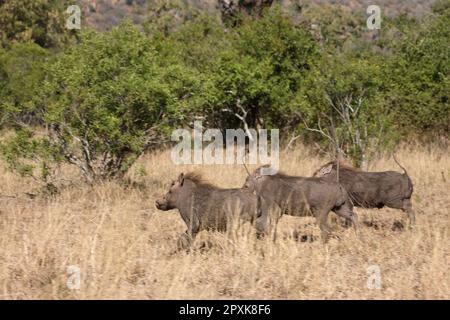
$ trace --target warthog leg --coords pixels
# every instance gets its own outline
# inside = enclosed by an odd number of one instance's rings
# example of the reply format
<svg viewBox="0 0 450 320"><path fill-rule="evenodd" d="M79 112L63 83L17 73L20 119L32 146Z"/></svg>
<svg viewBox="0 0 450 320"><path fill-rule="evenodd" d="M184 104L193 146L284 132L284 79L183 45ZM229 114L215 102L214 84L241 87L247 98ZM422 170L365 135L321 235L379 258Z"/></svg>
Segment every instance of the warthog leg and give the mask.
<svg viewBox="0 0 450 320"><path fill-rule="evenodd" d="M267 233L269 218L269 211L270 209L267 203L262 197L258 196L257 205L257 217L255 222L256 234L258 238L260 238L266 235Z"/></svg>
<svg viewBox="0 0 450 320"><path fill-rule="evenodd" d="M403 199L403 204L402 211L406 212L408 215L409 220L410 224L410 227L413 227L415 224L415 213L412 207L411 199L405 199L404 201Z"/></svg>
<svg viewBox="0 0 450 320"><path fill-rule="evenodd" d="M193 240L191 236L186 232L182 234L181 234L177 242L177 246L178 250L185 250L189 248Z"/></svg>
<svg viewBox="0 0 450 320"><path fill-rule="evenodd" d="M347 206L346 205L342 205L342 206L338 208L333 210L338 216L345 218L345 222L349 225L352 224L355 230L355 234L357 232L358 226L358 218L356 214Z"/></svg>
<svg viewBox="0 0 450 320"><path fill-rule="evenodd" d="M328 224L327 220L329 211L327 210L321 210L315 212L316 219L320 229L321 229L321 234L322 240L324 243L328 241L328 239L331 234L331 229Z"/></svg>
<svg viewBox="0 0 450 320"><path fill-rule="evenodd" d="M256 234L258 238L262 238L263 237L267 234L268 224L268 217L266 213L265 213L258 217L255 222Z"/></svg>
<svg viewBox="0 0 450 320"><path fill-rule="evenodd" d="M185 250L189 249L196 236L198 232L194 233L190 233L187 229L186 232L181 234L177 242L177 246L178 250Z"/></svg>
<svg viewBox="0 0 450 320"><path fill-rule="evenodd" d="M192 243L200 229L200 223L197 217L193 214L189 217L186 215L181 214L188 228L180 237L178 240L177 246L179 250L181 250L188 249Z"/></svg>

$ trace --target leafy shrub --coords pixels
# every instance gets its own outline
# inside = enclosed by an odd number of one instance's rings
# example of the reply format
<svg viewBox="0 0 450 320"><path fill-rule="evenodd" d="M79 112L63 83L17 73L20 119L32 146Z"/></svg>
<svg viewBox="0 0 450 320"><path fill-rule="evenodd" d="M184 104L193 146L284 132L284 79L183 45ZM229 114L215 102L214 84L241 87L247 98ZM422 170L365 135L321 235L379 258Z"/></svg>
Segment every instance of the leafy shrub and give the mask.
<svg viewBox="0 0 450 320"><path fill-rule="evenodd" d="M6 143L6 150L9 150L7 159L10 164L17 163L23 158L42 157L43 153L50 153L55 158L62 158L66 161L79 167L86 179L90 182L100 179L122 176L139 155L146 150L163 142L163 133L178 122L176 117L184 107L183 97L195 83L193 76L176 66L165 67L149 39L135 27L127 22L107 33L90 32L83 34L80 44L69 49L48 65L47 80L43 83L41 93L33 102L39 118L46 129L40 138L33 134L17 137ZM22 146L26 152L18 152Z"/></svg>

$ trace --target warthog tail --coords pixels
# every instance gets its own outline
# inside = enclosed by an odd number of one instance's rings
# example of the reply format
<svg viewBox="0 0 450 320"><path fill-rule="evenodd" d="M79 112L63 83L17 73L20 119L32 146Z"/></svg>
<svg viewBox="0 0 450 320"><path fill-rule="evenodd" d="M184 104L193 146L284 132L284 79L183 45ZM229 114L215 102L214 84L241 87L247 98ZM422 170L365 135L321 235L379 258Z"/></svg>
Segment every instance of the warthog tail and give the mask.
<svg viewBox="0 0 450 320"><path fill-rule="evenodd" d="M409 182L409 187L412 194L413 191L413 184L411 179L408 174L406 169L399 163L395 156L395 154L393 154L393 158L396 163L404 172L403 174L406 176Z"/></svg>
<svg viewBox="0 0 450 320"><path fill-rule="evenodd" d="M393 154L393 158L396 163L404 172L404 174L408 175L407 172L407 171L398 161L395 156L395 154Z"/></svg>

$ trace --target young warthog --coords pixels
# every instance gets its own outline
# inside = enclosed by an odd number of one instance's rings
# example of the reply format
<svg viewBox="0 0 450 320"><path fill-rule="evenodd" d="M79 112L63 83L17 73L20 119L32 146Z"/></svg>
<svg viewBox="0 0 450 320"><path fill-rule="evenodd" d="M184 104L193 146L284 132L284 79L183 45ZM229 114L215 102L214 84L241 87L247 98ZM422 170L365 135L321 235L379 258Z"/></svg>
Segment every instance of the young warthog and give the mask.
<svg viewBox="0 0 450 320"><path fill-rule="evenodd" d="M250 191L239 189L222 189L203 181L199 174L191 173L185 174L181 173L176 180L172 182L169 190L161 200L156 200L156 205L157 209L165 211L173 209L178 209L182 218L187 226L186 232L182 234L178 242L179 248L187 248L200 230L212 230L225 231L230 225L238 220L253 222L256 216L256 197Z"/></svg>
<svg viewBox="0 0 450 320"><path fill-rule="evenodd" d="M270 213L277 209L281 209L280 214L274 214L275 222L284 214L295 216L305 216L311 213L315 216L322 233L322 239L326 241L331 232L327 222L328 215L331 210L338 215L352 221L356 231L357 227L357 215L352 211L353 207L346 191L339 183L327 181L327 179L306 177L290 176L283 173L278 173L274 175L261 175L261 166L248 176L243 188L253 192L257 195L257 206L258 216L256 222L256 227L258 235L266 234Z"/></svg>
<svg viewBox="0 0 450 320"><path fill-rule="evenodd" d="M411 225L415 224L415 215L412 207L411 198L413 191L413 184L404 167L402 167L394 157L395 162L404 170L403 174L394 171L376 172L364 172L340 162L338 168L337 161L333 161L326 164L319 168L313 175L315 177L321 177L329 181L337 181L337 171L339 171L339 181L347 191L355 206L367 208L381 208L385 206L400 209L408 214Z"/></svg>

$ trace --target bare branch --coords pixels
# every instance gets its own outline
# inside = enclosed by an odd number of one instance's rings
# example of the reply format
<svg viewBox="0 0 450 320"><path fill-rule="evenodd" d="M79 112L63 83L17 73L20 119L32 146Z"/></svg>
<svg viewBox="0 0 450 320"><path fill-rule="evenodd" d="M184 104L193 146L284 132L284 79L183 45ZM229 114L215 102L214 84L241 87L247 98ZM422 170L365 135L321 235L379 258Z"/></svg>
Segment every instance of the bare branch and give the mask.
<svg viewBox="0 0 450 320"><path fill-rule="evenodd" d="M243 124L245 133L249 137L250 141L254 141L254 138L251 132L248 124L246 118L248 114L248 112L241 104L240 98L237 98L236 105L236 107L242 111L242 115L236 112L234 112L228 108L222 109L222 111L233 113ZM232 93L231 91L227 91L227 93Z"/></svg>
<svg viewBox="0 0 450 320"><path fill-rule="evenodd" d="M293 132L292 136L287 145L285 148L284 152L286 153L290 150L291 146L297 139L301 137L301 135L295 135Z"/></svg>
<svg viewBox="0 0 450 320"><path fill-rule="evenodd" d="M318 117L318 128L320 129L310 128L304 119L302 119L306 129L309 131L314 132L320 133L321 135L325 137L334 144L336 144L335 143L334 139L323 130L320 124L320 117Z"/></svg>
<svg viewBox="0 0 450 320"><path fill-rule="evenodd" d="M250 141L254 141L254 138L249 129L248 123L247 123L246 119L248 112L242 107L240 99L238 98L236 102L236 106L243 112L243 115L241 116L237 113L234 114L235 116L243 122L244 128L245 131L250 140Z"/></svg>

